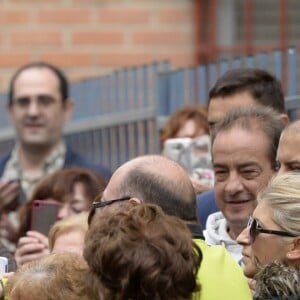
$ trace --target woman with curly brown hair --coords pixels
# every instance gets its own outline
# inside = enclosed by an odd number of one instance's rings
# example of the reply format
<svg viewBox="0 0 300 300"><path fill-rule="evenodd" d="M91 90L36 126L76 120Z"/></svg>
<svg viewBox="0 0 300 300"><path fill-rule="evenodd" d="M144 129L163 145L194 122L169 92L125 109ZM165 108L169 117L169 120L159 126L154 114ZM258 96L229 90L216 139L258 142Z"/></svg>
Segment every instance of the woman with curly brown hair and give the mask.
<svg viewBox="0 0 300 300"><path fill-rule="evenodd" d="M165 214L160 207L155 205L139 204L128 202L120 209L109 210L95 215L86 236L86 245L84 251L84 256L90 268L88 282L96 297L107 300L118 299L144 300L169 299L175 300L192 299L192 294L200 290L199 286L196 281L196 275L202 259L201 251L193 241L189 230L180 219Z"/></svg>

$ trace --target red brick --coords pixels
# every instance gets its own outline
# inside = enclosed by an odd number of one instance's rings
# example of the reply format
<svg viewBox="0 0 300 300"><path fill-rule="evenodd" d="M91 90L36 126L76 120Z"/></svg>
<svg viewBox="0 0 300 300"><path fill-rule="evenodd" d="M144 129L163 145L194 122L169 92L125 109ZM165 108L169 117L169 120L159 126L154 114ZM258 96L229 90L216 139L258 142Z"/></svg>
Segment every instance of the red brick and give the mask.
<svg viewBox="0 0 300 300"><path fill-rule="evenodd" d="M160 11L159 14L159 20L162 22L178 23L179 22L193 22L193 14L192 9L185 9L181 8L175 9L177 8L171 8L169 9L165 9Z"/></svg>
<svg viewBox="0 0 300 300"><path fill-rule="evenodd" d="M114 8L105 8L107 9L103 9L99 10L99 14L98 14L100 22L103 23L103 22L108 23L119 23L123 24L130 23L144 23L148 22L150 13L148 10L142 9L138 9L132 8L134 9L125 8L119 9L121 8L112 9Z"/></svg>
<svg viewBox="0 0 300 300"><path fill-rule="evenodd" d="M47 1L35 0L10 0L9 2L13 3L14 4L37 4L41 5L46 4L47 6L48 2ZM51 4L61 2L61 0L51 0Z"/></svg>
<svg viewBox="0 0 300 300"><path fill-rule="evenodd" d="M133 40L135 44L140 44L145 45L143 44L151 45L156 44L156 45L160 44L165 45L179 45L185 43L189 43L192 41L192 37L190 32L188 33L184 33L176 31L154 32L150 32L140 31L142 32L137 32L133 34Z"/></svg>
<svg viewBox="0 0 300 300"><path fill-rule="evenodd" d="M108 66L112 67L116 67L133 66L151 62L156 59L155 58L152 54L141 52L143 53L127 53L121 52L123 53L104 53L98 56L97 62L99 65L107 67Z"/></svg>
<svg viewBox="0 0 300 300"><path fill-rule="evenodd" d="M171 63L173 67L178 68L183 67L192 66L196 65L196 57L192 51L190 52L184 52L176 53L172 52L164 53L159 54L157 60L161 61L165 59L168 59Z"/></svg>
<svg viewBox="0 0 300 300"><path fill-rule="evenodd" d="M26 11L15 10L11 10L1 9L0 12L0 24L23 24L28 22L29 18L29 13L25 12Z"/></svg>
<svg viewBox="0 0 300 300"><path fill-rule="evenodd" d="M30 54L28 53L14 53L0 52L0 67L6 67L4 68L11 67L19 67L19 66L28 62L29 62L30 58Z"/></svg>
<svg viewBox="0 0 300 300"><path fill-rule="evenodd" d="M82 5L86 5L86 4L99 6L99 0L72 0L72 4L78 5L78 4Z"/></svg>
<svg viewBox="0 0 300 300"><path fill-rule="evenodd" d="M84 53L78 53L68 52L60 53L54 52L52 53L45 53L41 54L40 59L47 62L55 64L63 68L64 67L77 67L88 66L92 64L92 58L90 54Z"/></svg>
<svg viewBox="0 0 300 300"><path fill-rule="evenodd" d="M61 45L62 40L61 35L61 33L56 31L52 31L46 32L48 31L38 32L30 32L27 31L23 32L15 32L11 33L10 37L11 43L14 46L33 46L37 45L52 46L56 46Z"/></svg>
<svg viewBox="0 0 300 300"><path fill-rule="evenodd" d="M74 32L72 35L72 43L75 44L108 44L112 45L121 44L123 41L123 33L119 31L101 31L103 32L95 31L82 31L78 32Z"/></svg>
<svg viewBox="0 0 300 300"><path fill-rule="evenodd" d="M43 23L85 23L89 21L90 15L90 11L86 9L49 9L45 10L41 10L38 14L38 22Z"/></svg>

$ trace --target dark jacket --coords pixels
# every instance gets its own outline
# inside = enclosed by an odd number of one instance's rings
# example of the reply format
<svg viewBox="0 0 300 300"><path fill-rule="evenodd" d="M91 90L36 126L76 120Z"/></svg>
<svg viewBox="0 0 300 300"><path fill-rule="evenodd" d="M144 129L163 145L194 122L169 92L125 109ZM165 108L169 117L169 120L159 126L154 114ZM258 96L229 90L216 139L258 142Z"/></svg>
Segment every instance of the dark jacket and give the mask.
<svg viewBox="0 0 300 300"><path fill-rule="evenodd" d="M215 198L214 190L210 190L210 191L202 193L198 195L197 194L196 206L196 210L198 219L201 225L203 230L206 229L206 222L209 215L215 212L219 211Z"/></svg>

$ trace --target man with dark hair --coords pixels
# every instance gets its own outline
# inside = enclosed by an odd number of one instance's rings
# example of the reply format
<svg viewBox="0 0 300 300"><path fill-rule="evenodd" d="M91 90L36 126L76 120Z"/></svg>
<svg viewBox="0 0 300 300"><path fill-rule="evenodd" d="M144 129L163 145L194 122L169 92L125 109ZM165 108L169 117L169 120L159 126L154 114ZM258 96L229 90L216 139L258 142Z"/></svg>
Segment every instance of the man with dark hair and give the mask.
<svg viewBox="0 0 300 300"><path fill-rule="evenodd" d="M102 194L100 201L94 203L94 209L91 213L89 218L90 224L97 216L97 211L100 210L99 217L105 217L106 211L110 212L125 201L135 201L139 203L143 202L160 206L165 213L178 217L186 223L190 230L195 241L202 251L203 258L199 272L197 277L201 286L201 299L230 299L234 300L251 299L248 287L241 269L230 256L223 246L208 247L205 243L203 239L201 227L197 222L195 208L196 202L194 190L189 177L183 168L175 162L165 157L156 155L138 157L124 164L115 171Z"/></svg>
<svg viewBox="0 0 300 300"><path fill-rule="evenodd" d="M284 126L279 115L271 108L260 106L250 106L250 107L234 109L227 113L225 117L222 121L215 125L212 136L212 153L213 167L215 175L215 193L217 202L221 212L216 212L210 215L207 220L206 229L204 233L206 242L211 245L223 245L231 254L238 263L242 257L241 253L242 247L235 242L237 237L247 225L248 220L257 204L256 199L257 193L266 186L277 170L276 153L281 132Z"/></svg>
<svg viewBox="0 0 300 300"><path fill-rule="evenodd" d="M212 88L209 93L208 108L208 120L211 127L224 118L225 114L232 108L257 104L264 106L271 107L280 114L284 122L287 123L288 119L285 109L284 97L281 85L277 78L265 70L252 68L242 68L240 69L234 69L228 71L218 79Z"/></svg>
<svg viewBox="0 0 300 300"><path fill-rule="evenodd" d="M65 143L63 139L63 128L66 122L70 119L74 105L68 94L68 82L63 72L56 67L47 63L41 62L34 62L21 67L13 76L9 86L9 99L7 107L10 118L16 132L16 143L11 152L0 158L0 210L3 211L14 209L28 198L31 194L36 183L45 176L62 168L74 166L85 167L93 170L101 174L107 179L110 177L110 172L102 166L97 166L87 161L69 148ZM4 216L2 214L2 223L8 224L8 219L3 220Z"/></svg>
<svg viewBox="0 0 300 300"><path fill-rule="evenodd" d="M208 102L208 119L211 130L217 122L222 120L228 111L234 108L255 105L273 108L276 112L278 112L283 123L287 124L289 119L286 113L283 93L281 85L275 76L264 70L253 68L239 68L237 69L229 70L220 77L210 91ZM201 223L203 228L205 228L208 215L219 210L216 203L214 195L214 191L209 191L201 194L197 197L197 215Z"/></svg>

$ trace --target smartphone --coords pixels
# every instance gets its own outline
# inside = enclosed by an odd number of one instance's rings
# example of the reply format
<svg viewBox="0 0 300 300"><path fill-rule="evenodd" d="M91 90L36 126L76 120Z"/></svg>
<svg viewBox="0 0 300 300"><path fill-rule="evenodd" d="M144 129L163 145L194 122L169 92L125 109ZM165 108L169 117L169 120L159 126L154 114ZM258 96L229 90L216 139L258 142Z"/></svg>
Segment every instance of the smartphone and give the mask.
<svg viewBox="0 0 300 300"><path fill-rule="evenodd" d="M0 276L4 275L3 274L8 272L8 258L1 256L0 257Z"/></svg>
<svg viewBox="0 0 300 300"><path fill-rule="evenodd" d="M196 139L186 138L178 138L170 139L166 140L164 144L163 155L177 162L191 175L193 174L194 170L200 168L207 169L211 169L210 139L210 138L207 134Z"/></svg>
<svg viewBox="0 0 300 300"><path fill-rule="evenodd" d="M57 220L58 212L60 205L57 201L51 199L47 199L45 200L35 200L32 202L31 213L31 230L34 230L39 232L47 236L49 231L51 227Z"/></svg>

